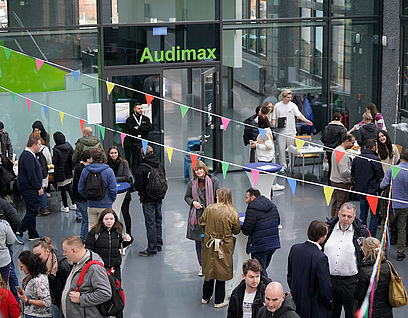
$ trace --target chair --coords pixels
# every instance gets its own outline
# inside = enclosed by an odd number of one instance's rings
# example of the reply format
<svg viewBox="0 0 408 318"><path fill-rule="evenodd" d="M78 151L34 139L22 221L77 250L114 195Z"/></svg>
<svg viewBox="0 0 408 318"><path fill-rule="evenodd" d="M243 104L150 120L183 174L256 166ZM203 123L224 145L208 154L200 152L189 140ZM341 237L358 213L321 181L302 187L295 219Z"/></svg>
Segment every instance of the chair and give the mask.
<svg viewBox="0 0 408 318"><path fill-rule="evenodd" d="M320 159L320 155L316 154L305 154L303 155L299 154L298 156L297 154L294 160L295 161L294 164L294 166L296 162L296 158L308 159L309 157L309 159L313 158L313 162L312 173L314 173L315 159ZM310 143L312 140L312 139L311 135L304 135L300 136L297 136L294 138L303 140L307 142L309 141ZM300 171L300 164L299 166L299 173ZM319 174L320 176L320 172L319 170Z"/></svg>
<svg viewBox="0 0 408 318"><path fill-rule="evenodd" d="M395 144L398 149L400 156L402 152L402 146L397 144Z"/></svg>

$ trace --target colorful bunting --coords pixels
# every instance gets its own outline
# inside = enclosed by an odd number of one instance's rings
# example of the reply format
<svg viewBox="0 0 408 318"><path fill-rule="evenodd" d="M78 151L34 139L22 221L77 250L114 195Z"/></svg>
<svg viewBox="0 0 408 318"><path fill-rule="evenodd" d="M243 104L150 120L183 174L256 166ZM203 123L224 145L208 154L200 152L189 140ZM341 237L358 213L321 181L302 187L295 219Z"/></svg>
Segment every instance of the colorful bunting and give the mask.
<svg viewBox="0 0 408 318"><path fill-rule="evenodd" d="M369 204L371 210L374 215L376 215L376 213L378 202L378 197L374 196L367 195L366 198Z"/></svg>
<svg viewBox="0 0 408 318"><path fill-rule="evenodd" d="M146 154L148 142L147 140L142 139L142 145L143 153Z"/></svg>
<svg viewBox="0 0 408 318"><path fill-rule="evenodd" d="M189 107L182 105L180 105L180 109L182 118L184 118L185 115L189 109Z"/></svg>
<svg viewBox="0 0 408 318"><path fill-rule="evenodd" d="M44 61L37 58L36 59L36 63L37 71L39 71L42 66L44 62Z"/></svg>
<svg viewBox="0 0 408 318"><path fill-rule="evenodd" d="M15 93L12 92L11 94L12 100L13 104L15 100Z"/></svg>
<svg viewBox="0 0 408 318"><path fill-rule="evenodd" d="M124 140L126 136L126 134L125 133L121 133L120 136L121 140L122 148L124 148Z"/></svg>
<svg viewBox="0 0 408 318"><path fill-rule="evenodd" d="M60 119L61 121L62 126L63 124L63 119L65 114L63 113L65 112L59 112Z"/></svg>
<svg viewBox="0 0 408 318"><path fill-rule="evenodd" d="M43 104L44 114L45 112L45 116L47 119L48 106L44 105Z"/></svg>
<svg viewBox="0 0 408 318"><path fill-rule="evenodd" d="M330 204L331 199L334 189L335 188L325 186L323 187L324 189L324 193L326 200L327 206L331 205Z"/></svg>
<svg viewBox="0 0 408 318"><path fill-rule="evenodd" d="M222 117L221 119L223 126L223 130L226 131L229 124L231 120L227 118Z"/></svg>
<svg viewBox="0 0 408 318"><path fill-rule="evenodd" d="M80 73L81 72L77 71L72 70L71 73L73 75L75 82L77 82L79 77Z"/></svg>
<svg viewBox="0 0 408 318"><path fill-rule="evenodd" d="M295 180L291 178L287 178L287 180L289 184L293 194L293 196L295 196L296 186L296 180Z"/></svg>
<svg viewBox="0 0 408 318"><path fill-rule="evenodd" d="M148 94L145 94L146 100L148 106L151 106L151 103L154 98L155 97Z"/></svg>
<svg viewBox="0 0 408 318"><path fill-rule="evenodd" d="M229 163L225 162L222 162L222 171L224 179L226 178L227 170L228 172Z"/></svg>
<svg viewBox="0 0 408 318"><path fill-rule="evenodd" d="M12 52L9 48L3 47L6 58L8 60Z"/></svg>
<svg viewBox="0 0 408 318"><path fill-rule="evenodd" d="M253 187L256 188L259 174L259 170L257 170L251 169L251 171L253 179L253 185L254 183Z"/></svg>
<svg viewBox="0 0 408 318"><path fill-rule="evenodd" d="M298 152L300 152L300 151L304 145L305 144L305 140L299 139L300 138L295 138L295 142L297 149Z"/></svg>
<svg viewBox="0 0 408 318"><path fill-rule="evenodd" d="M27 98L26 99L26 100L28 111L30 111L30 106L31 100Z"/></svg>
<svg viewBox="0 0 408 318"><path fill-rule="evenodd" d="M168 159L170 163L171 163L173 152L173 148L169 147L166 147L167 152L168 156Z"/></svg>
<svg viewBox="0 0 408 318"><path fill-rule="evenodd" d="M262 142L263 141L265 137L267 130L262 128L258 128L259 133L261 137Z"/></svg>
<svg viewBox="0 0 408 318"><path fill-rule="evenodd" d="M196 154L190 154L190 158L192 163L193 170L195 170L196 165L198 157L198 155Z"/></svg>
<svg viewBox="0 0 408 318"><path fill-rule="evenodd" d="M102 140L104 140L105 132L105 127L101 126L99 126L102 137Z"/></svg>
<svg viewBox="0 0 408 318"><path fill-rule="evenodd" d="M110 95L112 91L115 86L115 84L110 82L106 81L107 90L109 95Z"/></svg>
<svg viewBox="0 0 408 318"><path fill-rule="evenodd" d="M391 167L392 174L392 178L395 179L399 172L400 172L401 168L397 166L391 166L390 169Z"/></svg>
<svg viewBox="0 0 408 318"><path fill-rule="evenodd" d="M336 159L338 166L341 160L345 154L345 152L337 150L334 151L336 158Z"/></svg>

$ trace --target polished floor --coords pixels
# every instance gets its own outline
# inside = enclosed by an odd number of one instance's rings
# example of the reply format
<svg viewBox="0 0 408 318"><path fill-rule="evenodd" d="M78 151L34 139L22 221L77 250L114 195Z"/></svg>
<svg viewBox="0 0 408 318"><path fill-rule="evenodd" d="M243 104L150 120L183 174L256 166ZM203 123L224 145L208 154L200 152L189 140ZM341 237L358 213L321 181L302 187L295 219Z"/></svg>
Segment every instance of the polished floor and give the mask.
<svg viewBox="0 0 408 318"><path fill-rule="evenodd" d="M146 239L141 208L137 195L133 193L133 199L131 203L134 243L129 249L123 260L122 270L123 284L126 295L125 317L139 318L172 317L184 318L226 317L226 308L214 309L211 303L203 306L200 301L203 278L197 276L198 268L193 241L185 239L186 223L188 208L183 199L186 185L182 178L170 179L169 190L163 205L164 250L156 256L148 257L140 257L137 252L146 247ZM281 282L287 291L286 275L287 257L291 245L305 240L307 225L314 219L324 220L329 215L322 189L314 186L298 184L294 198L286 180L279 179L279 183L285 184L286 190L275 193L274 201L279 210L283 227L280 233L282 248L274 254L268 273L271 278ZM40 233L52 237L56 244L57 248L61 249L61 242L64 237L79 233L80 225L75 222L75 212L65 213L59 212L59 202L55 193L49 201L50 208L53 212L48 216L38 218L38 228ZM233 193L233 201L238 211L245 211L245 190L251 185L245 173L239 172L227 174L227 179L223 179L222 174L218 176L223 186L230 187ZM408 277L408 259L397 263L394 246L389 255L402 277ZM32 248L32 242L23 245L14 245L15 261L22 250ZM394 317L400 318L408 316L408 307L394 310ZM18 202L18 209L23 215L24 207ZM315 176L308 174L306 178L317 179L317 171ZM19 280L23 273L17 268Z"/></svg>

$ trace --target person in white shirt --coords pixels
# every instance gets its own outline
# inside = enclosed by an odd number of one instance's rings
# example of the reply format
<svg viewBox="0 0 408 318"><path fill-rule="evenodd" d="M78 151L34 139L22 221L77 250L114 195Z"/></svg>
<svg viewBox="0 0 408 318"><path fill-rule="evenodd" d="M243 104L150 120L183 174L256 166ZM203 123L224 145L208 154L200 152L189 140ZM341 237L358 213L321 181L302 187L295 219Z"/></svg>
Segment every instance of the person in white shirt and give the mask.
<svg viewBox="0 0 408 318"><path fill-rule="evenodd" d="M341 315L342 307L344 307L345 314L345 318L353 318L355 313L357 304L353 294L356 287L358 270L362 263L364 255L363 256L362 245L365 238L370 236L367 229L355 215L355 207L351 202L346 202L341 207L338 215L327 222L329 227L327 237L323 247L324 251L328 258L330 275L333 288L333 307L332 318L339 318Z"/></svg>
<svg viewBox="0 0 408 318"><path fill-rule="evenodd" d="M286 159L286 148L295 143L296 129L296 118L301 120L310 126L314 124L304 116L299 110L296 104L291 102L292 96L292 92L288 89L284 89L279 98L281 101L275 105L274 110L272 114L272 122L273 126L277 128L278 135L277 136L277 140L279 148L280 165L285 169L287 168Z"/></svg>

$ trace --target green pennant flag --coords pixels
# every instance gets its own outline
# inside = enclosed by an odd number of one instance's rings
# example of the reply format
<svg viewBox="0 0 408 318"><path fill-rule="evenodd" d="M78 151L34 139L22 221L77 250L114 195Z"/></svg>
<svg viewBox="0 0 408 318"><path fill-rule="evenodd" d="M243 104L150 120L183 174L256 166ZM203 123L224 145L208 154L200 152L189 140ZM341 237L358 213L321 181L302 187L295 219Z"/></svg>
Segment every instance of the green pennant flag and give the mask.
<svg viewBox="0 0 408 318"><path fill-rule="evenodd" d="M102 138L104 141L105 131L105 127L101 126L99 126L101 134L102 134Z"/></svg>
<svg viewBox="0 0 408 318"><path fill-rule="evenodd" d="M15 100L15 95L12 91L11 93L12 100L13 104Z"/></svg>
<svg viewBox="0 0 408 318"><path fill-rule="evenodd" d="M225 162L222 162L222 170L224 179L226 178L226 174L229 166L229 164Z"/></svg>
<svg viewBox="0 0 408 318"><path fill-rule="evenodd" d="M180 109L182 117L183 119L185 115L189 109L189 108L188 106L180 105Z"/></svg>
<svg viewBox="0 0 408 318"><path fill-rule="evenodd" d="M8 60L10 56L12 51L8 48L4 47L3 50L4 48L4 52L6 56L7 61Z"/></svg>
<svg viewBox="0 0 408 318"><path fill-rule="evenodd" d="M393 179L395 179L399 172L400 172L401 168L397 166L391 166L392 176Z"/></svg>

